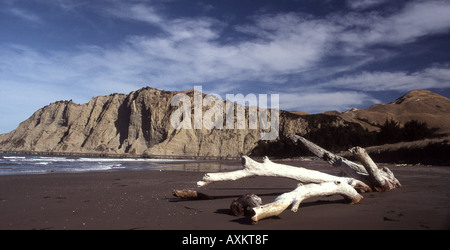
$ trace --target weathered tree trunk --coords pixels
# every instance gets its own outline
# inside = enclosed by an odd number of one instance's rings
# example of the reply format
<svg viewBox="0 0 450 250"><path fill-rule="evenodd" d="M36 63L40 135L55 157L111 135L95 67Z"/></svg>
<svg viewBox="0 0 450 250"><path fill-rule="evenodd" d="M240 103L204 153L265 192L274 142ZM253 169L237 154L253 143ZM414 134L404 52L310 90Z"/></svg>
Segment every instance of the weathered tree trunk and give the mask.
<svg viewBox="0 0 450 250"><path fill-rule="evenodd" d="M337 168L345 175L359 180L363 182L367 182L368 178L368 174L365 168L361 165L348 160L342 157L336 155L324 149L304 138L297 135L293 135L289 138L295 143L300 143L316 156L326 161L330 164Z"/></svg>
<svg viewBox="0 0 450 250"><path fill-rule="evenodd" d="M328 174L313 170L306 169L301 167L296 167L275 163L271 161L266 157L264 157L264 162L262 163L257 162L246 156L242 156L242 162L245 169L228 172L218 173L208 173L204 176L202 181L197 182L197 186L201 187L213 182L224 181L230 181L252 176L260 176L283 177L297 180L302 183L317 183L338 181L347 183L356 189L363 191L371 191L370 187L358 180L348 177L341 177Z"/></svg>
<svg viewBox="0 0 450 250"><path fill-rule="evenodd" d="M337 181L333 182L325 182L317 184L309 184L305 185L299 184L297 188L291 192L285 193L277 197L274 202L261 206L253 208L254 214L252 218L253 223L257 223L260 220L266 218L279 215L292 204L291 210L296 213L299 206L302 201L309 198L319 196L336 195L334 194L342 195L350 204L358 203L363 197L357 193L355 189L346 183L344 183Z"/></svg>
<svg viewBox="0 0 450 250"><path fill-rule="evenodd" d="M357 147L350 149L350 151L363 165L358 164L336 155L322 148L302 137L297 135L289 136L294 142L299 143L299 142L314 154L330 163L332 165L340 169L345 175L350 176L365 183L374 190L379 192L384 191L388 191L395 188L401 187L400 183L389 169L385 167L380 170L363 148Z"/></svg>
<svg viewBox="0 0 450 250"><path fill-rule="evenodd" d="M359 147L355 147L349 150L363 165L367 171L369 176L370 186L374 189L379 192L392 190L392 189L401 187L400 183L395 177L393 173L386 167L379 169L364 149Z"/></svg>

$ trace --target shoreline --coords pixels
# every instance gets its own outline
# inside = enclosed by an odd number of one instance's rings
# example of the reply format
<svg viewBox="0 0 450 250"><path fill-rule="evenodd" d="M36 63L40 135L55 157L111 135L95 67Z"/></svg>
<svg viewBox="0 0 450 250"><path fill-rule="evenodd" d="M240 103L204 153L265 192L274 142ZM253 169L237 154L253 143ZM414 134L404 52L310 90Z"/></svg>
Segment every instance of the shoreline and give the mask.
<svg viewBox="0 0 450 250"><path fill-rule="evenodd" d="M264 204L272 202L280 194L291 191L296 187L297 182L289 179L269 177L256 177L227 182L214 183L201 188L196 188L196 182L200 180L206 172L183 171L175 170L113 171L74 173L54 173L38 175L22 175L0 176L0 230L43 229L57 230L72 229L101 229L190 230L289 230L312 229L352 229L356 230L375 229L450 229L450 169L445 167L425 166L399 166L387 165L401 182L404 187L383 193L362 193L364 197L360 203L352 205L344 203L342 197L336 196L311 198L302 203L298 212L294 213L288 209L277 217L261 220L257 225L252 225L247 218L232 215L229 207L233 199L248 193L254 193L261 197ZM213 200L183 200L172 196L172 189L194 189L215 197ZM293 161L284 163L335 174L335 170L325 162L316 161L306 162Z"/></svg>
<svg viewBox="0 0 450 250"><path fill-rule="evenodd" d="M148 155L140 154L142 155L123 153L125 154L92 152L88 153L78 152L60 152L38 151L24 151L4 150L0 150L0 154L21 155L29 155L50 156L73 157L79 157L102 158L141 158L164 159L178 159L201 160L238 160L242 157L224 156L226 157L214 156L200 156L178 155Z"/></svg>

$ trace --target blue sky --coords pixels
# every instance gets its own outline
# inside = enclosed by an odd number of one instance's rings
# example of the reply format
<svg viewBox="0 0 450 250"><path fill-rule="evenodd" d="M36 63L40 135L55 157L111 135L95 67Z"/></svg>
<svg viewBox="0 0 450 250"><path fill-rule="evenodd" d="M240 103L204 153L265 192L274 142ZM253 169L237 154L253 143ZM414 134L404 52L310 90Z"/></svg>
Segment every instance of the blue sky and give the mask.
<svg viewBox="0 0 450 250"><path fill-rule="evenodd" d="M199 84L205 93L228 94L280 94L280 109L317 113L330 110L344 111L353 107L364 108L374 104L390 102L413 89L428 89L450 97L450 1L434 0L393 1L389 0L299 0L295 1L241 0L182 1L164 0L1 0L0 5L0 134L11 131L38 109L58 100L72 100L77 103L86 103L94 96L129 92L147 86L165 90L188 90Z"/></svg>

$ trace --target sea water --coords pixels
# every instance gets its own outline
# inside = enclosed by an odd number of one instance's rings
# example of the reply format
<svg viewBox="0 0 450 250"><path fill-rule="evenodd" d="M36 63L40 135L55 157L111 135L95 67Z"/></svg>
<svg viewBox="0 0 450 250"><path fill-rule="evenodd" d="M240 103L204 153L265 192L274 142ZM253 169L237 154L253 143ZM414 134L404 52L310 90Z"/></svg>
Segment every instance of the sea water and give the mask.
<svg viewBox="0 0 450 250"><path fill-rule="evenodd" d="M76 157L54 156L22 155L16 155L0 154L0 175L33 174L57 173L66 172L77 172L100 171L127 170L136 170L159 169L167 167L164 163L178 161L187 161L189 160L171 159L132 158L92 158Z"/></svg>

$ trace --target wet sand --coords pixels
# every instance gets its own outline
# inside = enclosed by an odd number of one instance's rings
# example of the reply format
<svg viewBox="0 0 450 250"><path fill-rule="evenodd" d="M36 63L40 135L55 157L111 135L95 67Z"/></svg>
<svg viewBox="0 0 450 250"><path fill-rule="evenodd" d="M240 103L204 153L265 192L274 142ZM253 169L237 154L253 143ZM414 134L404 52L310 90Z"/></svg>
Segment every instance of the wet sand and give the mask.
<svg viewBox="0 0 450 250"><path fill-rule="evenodd" d="M360 203L352 205L346 204L341 196L320 197L309 199L302 203L297 214L287 210L277 217L263 220L253 226L247 218L232 216L229 206L233 199L247 193L254 193L260 196L265 204L271 202L279 195L292 190L296 187L296 181L281 178L263 177L246 178L232 182L213 183L197 190L215 197L213 200L182 200L172 196L172 189L195 188L195 183L203 177L204 172L170 170L122 171L31 175L0 176L0 230L15 229L120 229L219 230L263 230L334 229L416 229L420 230L433 229L450 229L450 167L379 165L389 167L402 184L402 188L383 193L366 193ZM330 173L335 173L334 169L323 161L311 161L307 162L284 162Z"/></svg>

